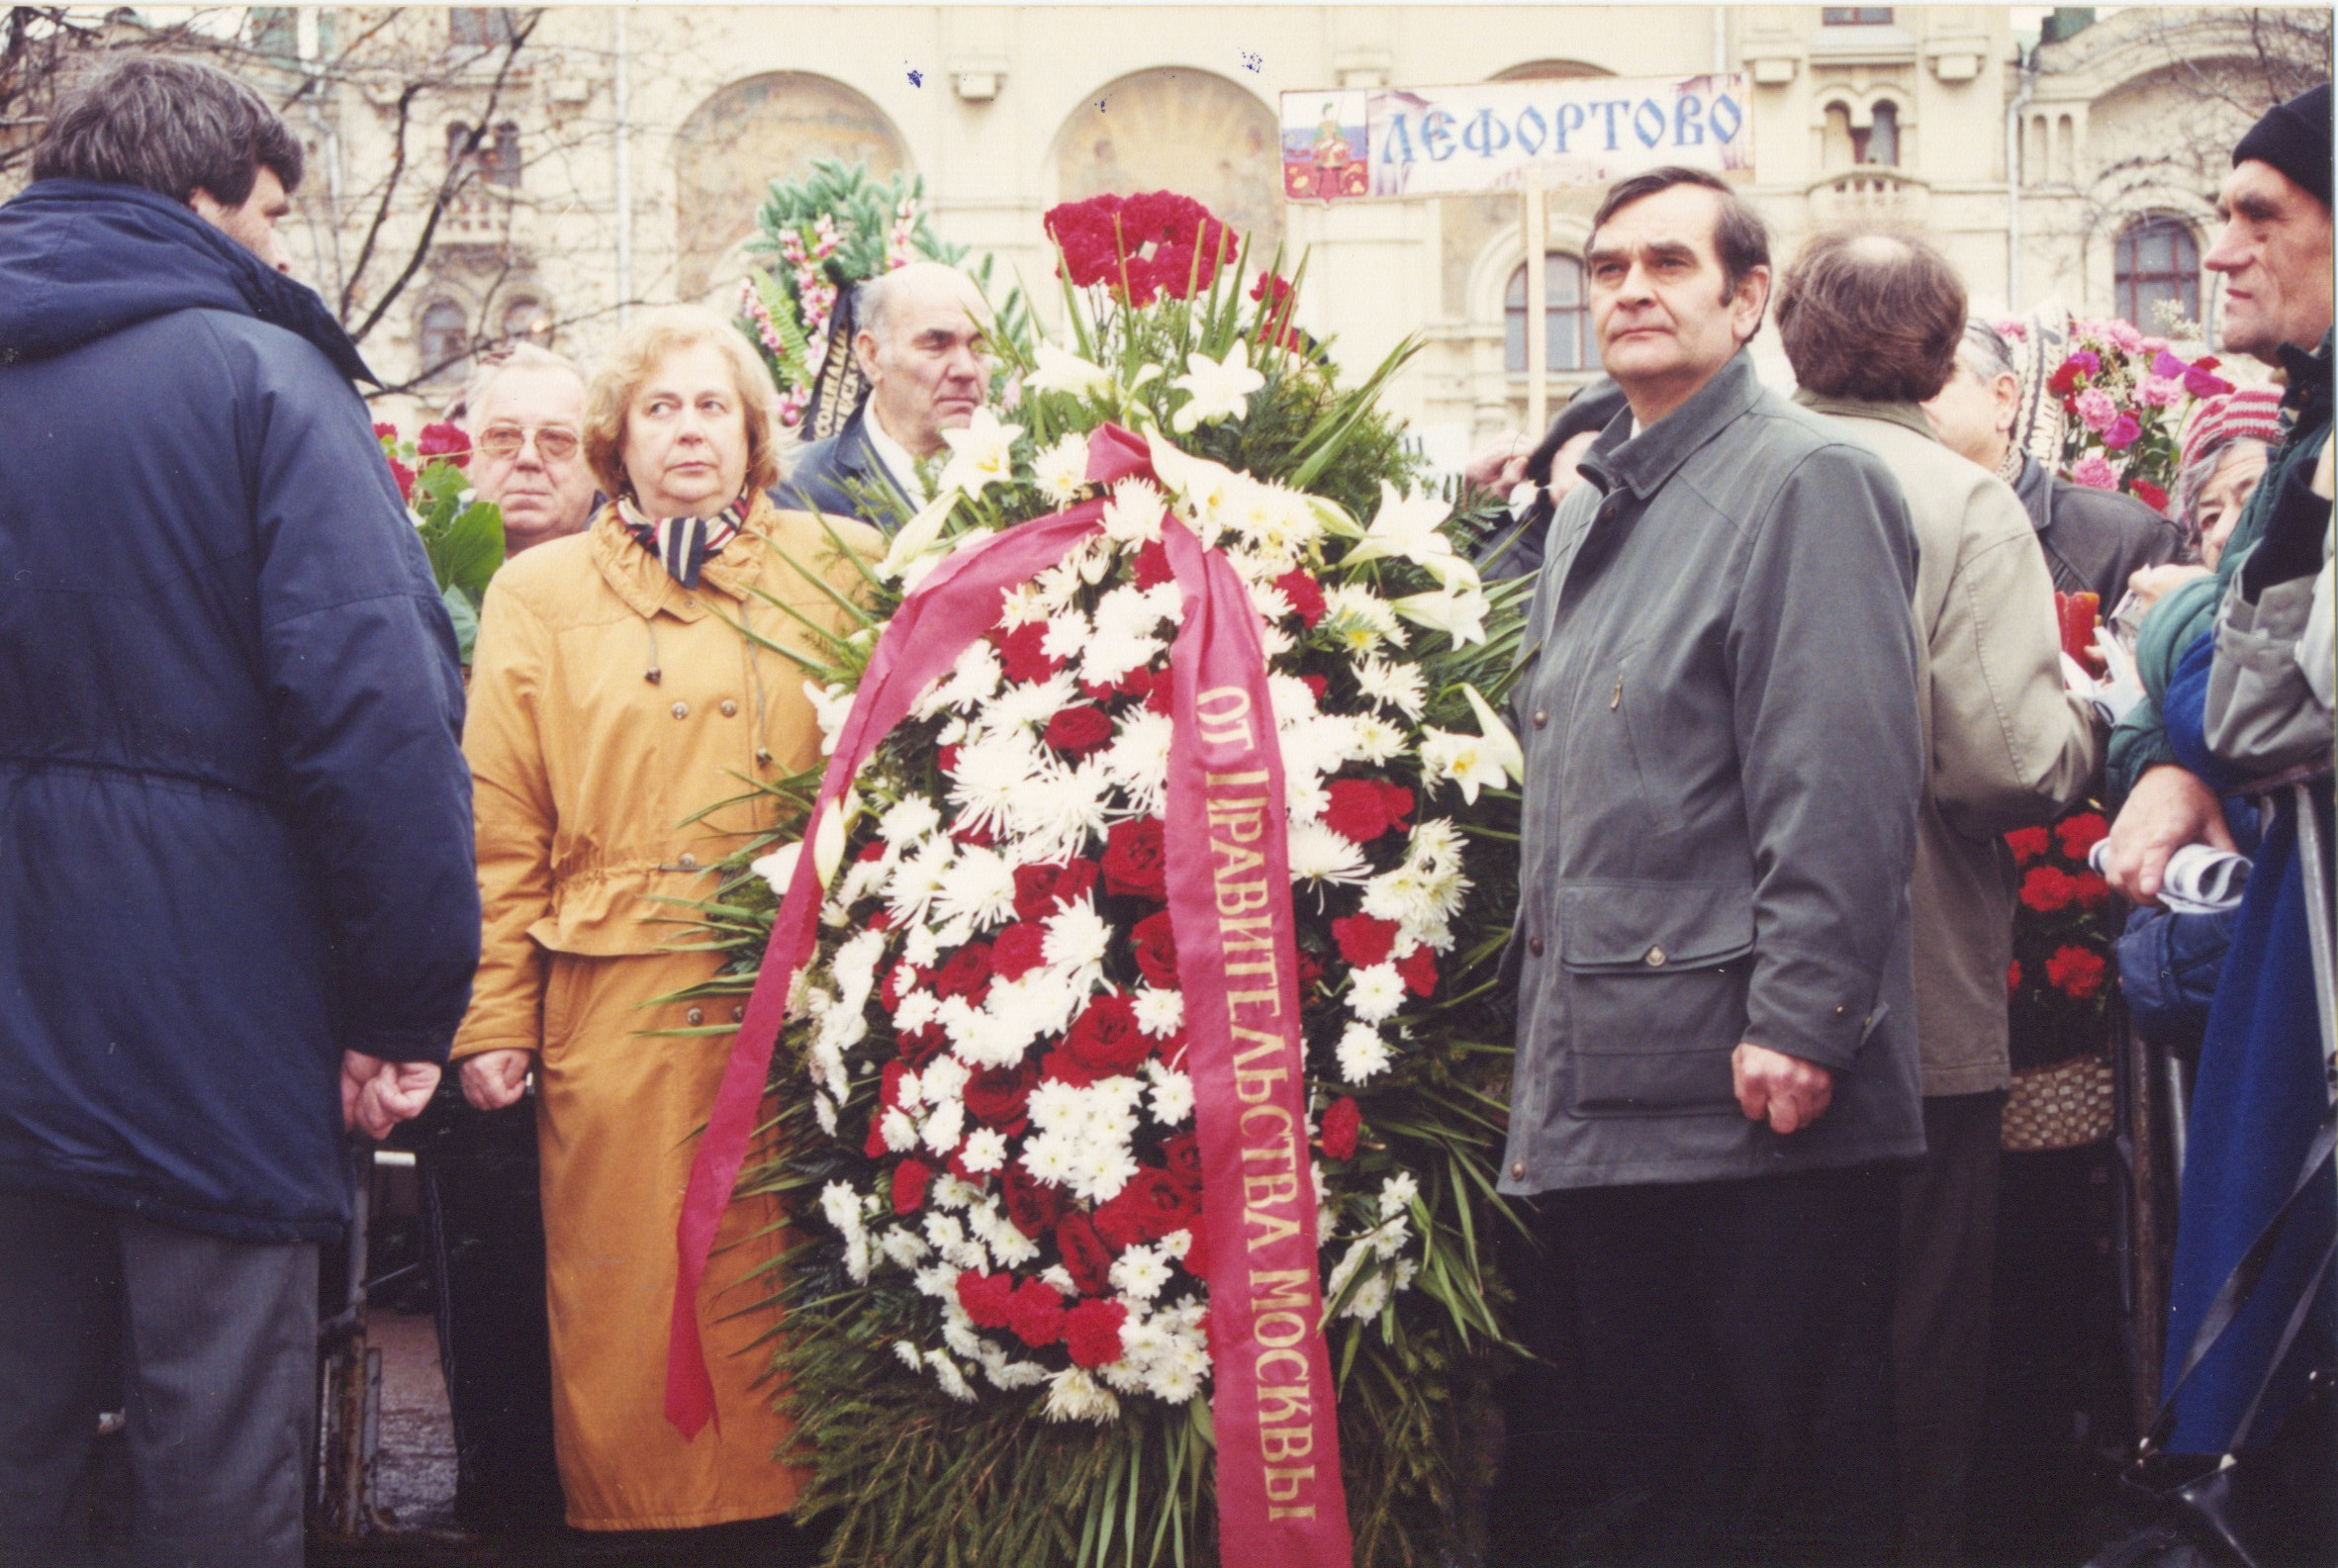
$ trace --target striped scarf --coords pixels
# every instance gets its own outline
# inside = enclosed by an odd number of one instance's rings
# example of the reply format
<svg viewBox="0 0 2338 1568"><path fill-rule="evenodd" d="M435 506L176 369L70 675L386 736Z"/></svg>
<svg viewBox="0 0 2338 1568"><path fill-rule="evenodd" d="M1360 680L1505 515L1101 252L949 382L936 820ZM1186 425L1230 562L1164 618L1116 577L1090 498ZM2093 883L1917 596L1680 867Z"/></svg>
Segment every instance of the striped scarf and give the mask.
<svg viewBox="0 0 2338 1568"><path fill-rule="evenodd" d="M618 499L619 518L629 535L660 561L672 578L685 590L697 590L705 560L719 553L741 527L751 503L743 496L712 517L688 516L653 518L644 515L630 500Z"/></svg>

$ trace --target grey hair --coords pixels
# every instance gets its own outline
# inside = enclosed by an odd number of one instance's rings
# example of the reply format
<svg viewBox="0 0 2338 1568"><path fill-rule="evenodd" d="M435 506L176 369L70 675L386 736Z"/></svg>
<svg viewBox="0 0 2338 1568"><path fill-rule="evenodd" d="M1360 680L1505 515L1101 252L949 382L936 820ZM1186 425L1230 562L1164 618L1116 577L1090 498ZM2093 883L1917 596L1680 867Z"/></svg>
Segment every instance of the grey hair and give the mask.
<svg viewBox="0 0 2338 1568"><path fill-rule="evenodd" d="M2187 549L2197 558L2202 531L2194 514L2200 491L2211 481L2224 459L2239 444L2248 441L2263 447L2268 444L2253 436L2232 432L2216 438L2199 451L2181 470L2171 494L2170 507L2185 535Z"/></svg>
<svg viewBox="0 0 2338 1568"><path fill-rule="evenodd" d="M532 343L514 343L501 352L482 357L465 384L460 405L460 418L466 429L476 430L476 422L488 389L495 380L506 371L524 369L561 370L575 377L581 389L589 385L589 379L578 365L566 356Z"/></svg>
<svg viewBox="0 0 2338 1568"><path fill-rule="evenodd" d="M2003 335L1988 323L1977 319L1966 321L1957 352L1958 359L1984 381L2000 375L2019 377L2011 348Z"/></svg>
<svg viewBox="0 0 2338 1568"><path fill-rule="evenodd" d="M185 204L199 187L224 207L236 208L248 200L261 167L274 171L288 193L298 187L306 164L303 145L281 117L249 86L208 62L139 54L108 63L77 83L52 115L33 156L33 179L70 178L140 187Z"/></svg>
<svg viewBox="0 0 2338 1568"><path fill-rule="evenodd" d="M966 274L942 262L918 261L881 273L858 286L854 294L856 330L870 332L882 345L886 342L892 313L917 277L928 271L947 272L960 283L973 315L972 307L980 303L980 292Z"/></svg>

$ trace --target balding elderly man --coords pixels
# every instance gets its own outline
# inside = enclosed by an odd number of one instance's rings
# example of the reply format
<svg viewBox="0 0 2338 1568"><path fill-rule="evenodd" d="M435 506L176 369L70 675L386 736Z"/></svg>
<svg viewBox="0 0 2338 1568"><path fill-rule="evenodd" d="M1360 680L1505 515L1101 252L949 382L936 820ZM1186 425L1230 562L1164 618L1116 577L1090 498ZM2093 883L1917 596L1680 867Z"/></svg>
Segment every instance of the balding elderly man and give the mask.
<svg viewBox="0 0 2338 1568"><path fill-rule="evenodd" d="M466 388L463 420L476 452L469 473L479 498L501 507L508 557L558 537L582 531L592 518L597 487L581 450L586 389L583 373L568 358L531 344L520 344L475 371Z"/></svg>
<svg viewBox="0 0 2338 1568"><path fill-rule="evenodd" d="M856 299L861 321L853 351L872 388L863 407L837 434L803 449L792 475L773 492L779 505L860 517L888 532L931 497L916 465L945 451L944 430L964 428L986 396L989 363L982 347L988 312L980 292L964 274L942 263L919 261L864 283ZM901 508L870 504L889 495Z"/></svg>

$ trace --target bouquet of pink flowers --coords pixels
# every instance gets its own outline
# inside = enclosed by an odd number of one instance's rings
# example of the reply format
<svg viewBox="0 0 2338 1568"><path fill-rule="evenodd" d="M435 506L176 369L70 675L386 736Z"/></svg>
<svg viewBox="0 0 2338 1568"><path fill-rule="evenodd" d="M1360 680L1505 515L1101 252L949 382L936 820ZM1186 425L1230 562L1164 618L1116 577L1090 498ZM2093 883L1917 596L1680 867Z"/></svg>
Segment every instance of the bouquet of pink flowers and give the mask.
<svg viewBox="0 0 2338 1568"><path fill-rule="evenodd" d="M2231 392L2234 385L2215 373L2220 363L2211 355L2186 361L2166 338L2146 335L2124 321L2073 321L2069 352L2046 384L2067 413L2060 470L2076 484L2129 494L2164 512L2179 467L2180 429L2196 401Z"/></svg>

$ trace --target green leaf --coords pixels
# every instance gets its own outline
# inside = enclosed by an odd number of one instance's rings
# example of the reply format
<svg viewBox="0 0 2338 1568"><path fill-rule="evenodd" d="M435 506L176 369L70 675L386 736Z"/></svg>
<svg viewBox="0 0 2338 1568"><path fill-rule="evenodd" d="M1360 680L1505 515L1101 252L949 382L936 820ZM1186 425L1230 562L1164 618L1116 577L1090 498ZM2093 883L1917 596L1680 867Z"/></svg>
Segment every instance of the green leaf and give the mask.
<svg viewBox="0 0 2338 1568"><path fill-rule="evenodd" d="M480 596L504 560L505 542L499 507L490 503L474 502L442 527L424 526L423 539L437 584L442 590L452 588Z"/></svg>
<svg viewBox="0 0 2338 1568"><path fill-rule="evenodd" d="M459 662L467 668L472 662L479 623L478 611L470 597L461 589L449 586L441 590L441 599L452 622L457 645Z"/></svg>

